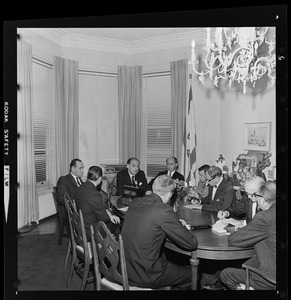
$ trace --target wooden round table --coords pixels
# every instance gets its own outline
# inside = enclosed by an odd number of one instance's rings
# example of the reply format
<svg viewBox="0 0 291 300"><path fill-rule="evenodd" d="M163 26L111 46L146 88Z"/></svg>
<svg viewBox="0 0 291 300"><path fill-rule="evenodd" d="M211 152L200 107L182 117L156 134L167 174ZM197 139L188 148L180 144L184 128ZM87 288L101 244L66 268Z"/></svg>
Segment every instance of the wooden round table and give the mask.
<svg viewBox="0 0 291 300"><path fill-rule="evenodd" d="M215 232L211 229L197 229L193 230L198 240L198 246L197 250L189 251L182 249L169 240L166 241L165 246L167 248L178 253L190 256L190 263L192 267L192 290L197 290L197 281L199 258L214 260L236 260L249 258L254 256L255 252L254 248L244 248L232 247L228 245L228 235L224 233L220 234ZM203 226L208 225L212 226L218 219L217 216L217 212L205 211L204 210L192 209L184 207L192 203L188 201L184 201L180 203L177 213L179 219L184 219L188 225L189 224L193 226ZM122 218L126 218L126 205L122 204L122 198L114 197L111 200L112 208L115 213Z"/></svg>

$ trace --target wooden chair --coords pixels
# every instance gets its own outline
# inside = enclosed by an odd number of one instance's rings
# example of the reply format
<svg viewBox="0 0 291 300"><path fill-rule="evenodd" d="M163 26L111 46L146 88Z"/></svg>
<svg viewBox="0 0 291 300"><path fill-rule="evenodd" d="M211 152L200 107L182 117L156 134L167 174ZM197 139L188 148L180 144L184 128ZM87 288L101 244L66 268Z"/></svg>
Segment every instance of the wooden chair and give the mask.
<svg viewBox="0 0 291 300"><path fill-rule="evenodd" d="M72 257L70 268L67 281L67 287L68 287L72 278L75 273L80 276L82 280L80 289L84 290L88 282L92 282L94 280L94 276L89 277L90 273L90 268L92 265L92 259L91 242L88 242L87 240L83 217L81 209L78 213L72 201L66 200L65 204L67 207L71 237Z"/></svg>
<svg viewBox="0 0 291 300"><path fill-rule="evenodd" d="M58 218L58 225L59 229L58 238L58 244L60 245L62 242L63 237L69 237L68 227L68 223L65 211L65 207L62 205L58 204L57 199L57 189L54 185L52 193L53 196L56 209ZM67 232L65 232L65 231L65 226L67 230Z"/></svg>
<svg viewBox="0 0 291 300"><path fill-rule="evenodd" d="M252 290L254 290L254 288L250 286L250 271L255 273L257 274L269 282L274 286L274 290L276 287L276 280L272 279L265 275L255 268L252 267L245 264L242 264L242 268L246 270L246 282L245 286L242 284L241 284L239 289Z"/></svg>
<svg viewBox="0 0 291 300"><path fill-rule="evenodd" d="M67 263L70 256L72 257L72 242L70 230L69 221L68 221L69 219L67 207L65 204L66 218L66 220L68 224L67 227L68 225L69 238L67 251L65 259L64 267L66 268L67 267ZM77 211L76 205L74 199L71 199L68 194L67 191L64 195L64 203L66 203L66 201L69 201L69 204L74 206L75 210Z"/></svg>
<svg viewBox="0 0 291 300"><path fill-rule="evenodd" d="M150 288L145 288L133 286L129 286L126 264L122 235L119 235L119 241L116 241L114 237L109 230L104 222L100 221L97 226L95 232L91 224L91 238L93 259L93 263L95 275L95 285L97 290L101 290L101 287L111 290L154 290ZM159 289L160 290L171 290L170 286Z"/></svg>

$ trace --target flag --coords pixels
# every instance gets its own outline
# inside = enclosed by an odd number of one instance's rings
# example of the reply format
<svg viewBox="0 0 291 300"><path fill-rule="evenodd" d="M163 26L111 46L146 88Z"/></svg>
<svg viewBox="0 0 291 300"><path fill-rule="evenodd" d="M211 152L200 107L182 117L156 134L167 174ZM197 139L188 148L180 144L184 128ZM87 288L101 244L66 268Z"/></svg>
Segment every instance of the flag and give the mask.
<svg viewBox="0 0 291 300"><path fill-rule="evenodd" d="M192 87L190 83L189 96L187 106L186 117L185 128L184 126L185 132L185 137L184 135L185 142L184 165L184 170L185 180L188 184L192 186L196 185L197 171L196 154L197 150L196 129L195 122L195 118L194 101L192 93Z"/></svg>

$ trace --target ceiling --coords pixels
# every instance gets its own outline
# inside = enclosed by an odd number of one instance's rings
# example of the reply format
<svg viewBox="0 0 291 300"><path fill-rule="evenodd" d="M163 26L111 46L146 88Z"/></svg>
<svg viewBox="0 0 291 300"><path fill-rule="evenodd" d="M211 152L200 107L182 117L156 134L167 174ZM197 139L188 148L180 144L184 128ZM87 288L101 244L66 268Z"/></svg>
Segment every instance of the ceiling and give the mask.
<svg viewBox="0 0 291 300"><path fill-rule="evenodd" d="M189 27L185 27L173 28L175 27L161 28L156 27L149 28L138 28L58 28L58 30L61 30L64 35L80 35L95 38L101 38L118 40L127 41L134 41L154 38L170 36L184 33L193 32L194 28Z"/></svg>

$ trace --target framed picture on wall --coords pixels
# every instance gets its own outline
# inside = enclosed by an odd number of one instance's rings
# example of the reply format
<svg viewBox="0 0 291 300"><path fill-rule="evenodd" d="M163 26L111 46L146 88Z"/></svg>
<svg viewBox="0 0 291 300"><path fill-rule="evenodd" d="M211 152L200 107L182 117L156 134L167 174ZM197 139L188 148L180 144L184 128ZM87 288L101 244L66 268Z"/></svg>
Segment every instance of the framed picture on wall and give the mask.
<svg viewBox="0 0 291 300"><path fill-rule="evenodd" d="M258 123L246 123L245 126L245 150L269 151L270 149L270 138L271 122L262 122Z"/></svg>

